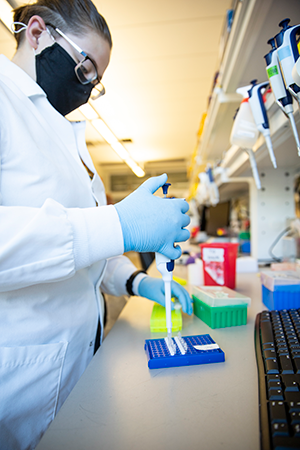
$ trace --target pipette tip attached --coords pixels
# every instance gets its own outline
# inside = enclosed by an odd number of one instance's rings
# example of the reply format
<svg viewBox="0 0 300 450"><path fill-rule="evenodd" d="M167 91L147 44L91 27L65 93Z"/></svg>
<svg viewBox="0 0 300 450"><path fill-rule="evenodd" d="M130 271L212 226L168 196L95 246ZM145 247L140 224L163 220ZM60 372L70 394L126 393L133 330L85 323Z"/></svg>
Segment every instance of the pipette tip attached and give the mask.
<svg viewBox="0 0 300 450"><path fill-rule="evenodd" d="M300 143L297 129L295 121L293 114L294 113L289 113L288 115L288 119L289 118L292 130L296 144L298 153L298 156L300 156Z"/></svg>
<svg viewBox="0 0 300 450"><path fill-rule="evenodd" d="M265 135L266 144L268 149L270 158L273 166L275 168L277 168L277 164L273 149L272 144L272 143L271 139L269 135Z"/></svg>

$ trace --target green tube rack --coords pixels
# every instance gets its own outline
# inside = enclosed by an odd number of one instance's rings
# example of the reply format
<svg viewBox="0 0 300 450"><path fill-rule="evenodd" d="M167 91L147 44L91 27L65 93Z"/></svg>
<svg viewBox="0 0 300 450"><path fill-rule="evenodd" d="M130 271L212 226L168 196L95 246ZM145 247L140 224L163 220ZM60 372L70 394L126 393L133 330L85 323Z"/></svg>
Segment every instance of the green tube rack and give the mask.
<svg viewBox="0 0 300 450"><path fill-rule="evenodd" d="M217 328L221 328L234 326L245 325L247 322L247 304L233 305L228 306L212 307L193 296L194 302L194 314L209 326L213 329Z"/></svg>
<svg viewBox="0 0 300 450"><path fill-rule="evenodd" d="M251 299L240 294L226 287L200 286L194 286L192 296L194 301L193 306L195 315L213 329L220 328L244 325L247 323L247 308L251 301Z"/></svg>

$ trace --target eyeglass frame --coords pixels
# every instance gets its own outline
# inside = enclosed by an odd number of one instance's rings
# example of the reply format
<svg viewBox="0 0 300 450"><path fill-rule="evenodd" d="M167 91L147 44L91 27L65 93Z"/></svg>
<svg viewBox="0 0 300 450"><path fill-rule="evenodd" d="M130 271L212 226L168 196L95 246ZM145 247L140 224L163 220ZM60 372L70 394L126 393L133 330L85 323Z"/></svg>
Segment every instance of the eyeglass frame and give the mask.
<svg viewBox="0 0 300 450"><path fill-rule="evenodd" d="M101 81L99 80L98 73L95 62L74 42L64 33L60 30L54 26L50 24L46 25L51 27L62 37L78 52L83 56L84 56L84 59L77 64L74 70L77 77L80 83L84 85L87 84L91 83L95 86L94 87L98 92L98 94L94 95L92 95L92 99L95 100L99 98L105 94L106 93L105 88ZM86 59L90 61L94 67L96 75L92 80L87 80L84 84L77 74L76 67L82 64ZM100 92L97 87L100 84L102 88ZM98 83L93 83L96 79Z"/></svg>

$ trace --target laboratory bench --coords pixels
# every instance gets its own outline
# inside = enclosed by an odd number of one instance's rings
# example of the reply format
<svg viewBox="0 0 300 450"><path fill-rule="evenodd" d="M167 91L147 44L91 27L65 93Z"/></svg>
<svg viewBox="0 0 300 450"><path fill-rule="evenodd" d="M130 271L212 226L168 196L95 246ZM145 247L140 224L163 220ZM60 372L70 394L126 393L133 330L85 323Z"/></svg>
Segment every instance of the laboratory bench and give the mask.
<svg viewBox="0 0 300 450"><path fill-rule="evenodd" d="M261 300L261 287L259 275L255 273L238 273L236 291L251 297L251 305L248 309L247 325L224 328L212 329L197 317L183 314L182 336L209 334L226 354L226 362L149 370L144 345L146 339L164 337L164 333L150 333L150 318L153 306L151 301L138 297L131 297L107 337L38 445L36 450L130 450L202 449L207 450L255 450L260 448L259 435L258 383L254 343L254 323L256 314L265 308Z"/></svg>

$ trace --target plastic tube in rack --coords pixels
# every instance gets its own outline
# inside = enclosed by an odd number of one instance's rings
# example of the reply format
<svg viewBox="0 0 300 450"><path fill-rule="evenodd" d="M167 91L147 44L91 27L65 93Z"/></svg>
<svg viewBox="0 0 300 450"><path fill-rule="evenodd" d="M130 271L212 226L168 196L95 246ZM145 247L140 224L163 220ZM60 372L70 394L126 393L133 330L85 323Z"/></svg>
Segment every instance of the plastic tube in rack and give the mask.
<svg viewBox="0 0 300 450"><path fill-rule="evenodd" d="M174 339L179 349L181 354L184 355L186 354L186 350L182 344L181 339L177 336L175 337L174 338Z"/></svg>
<svg viewBox="0 0 300 450"><path fill-rule="evenodd" d="M164 339L169 351L172 357L173 356L176 354L176 345L174 343L172 338L170 337L165 337Z"/></svg>

